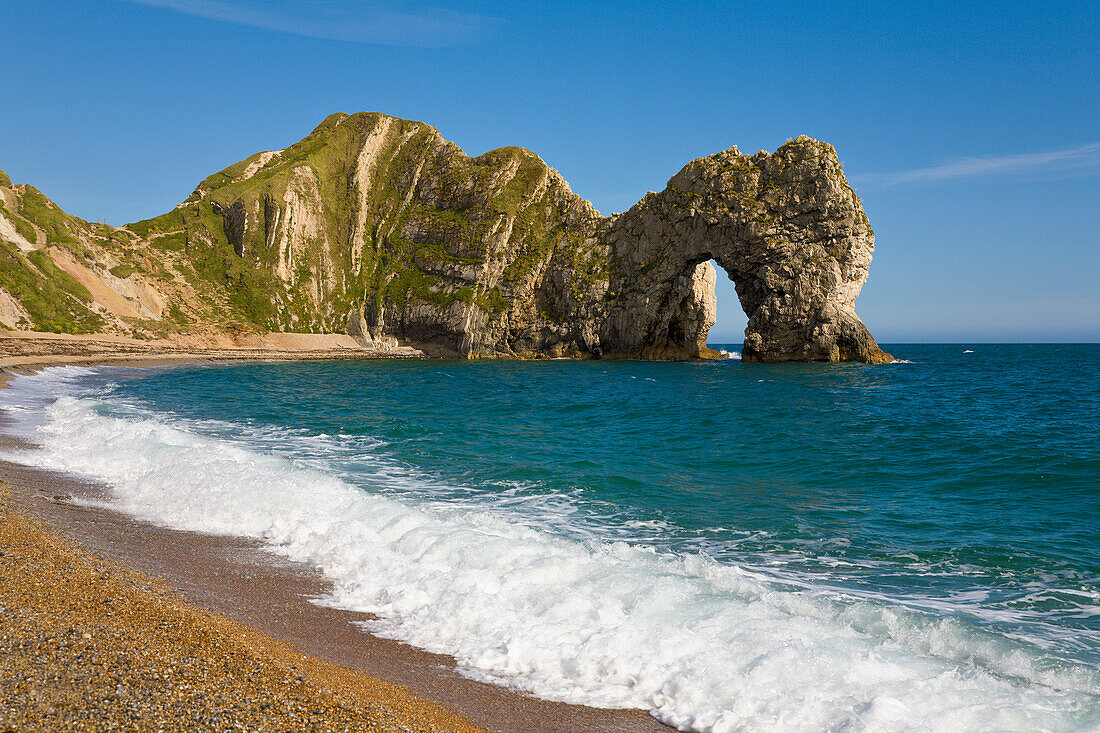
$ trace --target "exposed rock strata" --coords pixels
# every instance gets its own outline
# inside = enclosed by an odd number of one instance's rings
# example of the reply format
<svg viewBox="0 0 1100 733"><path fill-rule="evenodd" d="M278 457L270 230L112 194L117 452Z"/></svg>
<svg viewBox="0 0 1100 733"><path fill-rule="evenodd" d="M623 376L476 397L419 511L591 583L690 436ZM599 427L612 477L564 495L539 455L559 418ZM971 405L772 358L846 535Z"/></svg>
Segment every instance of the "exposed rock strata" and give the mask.
<svg viewBox="0 0 1100 733"><path fill-rule="evenodd" d="M762 361L888 360L855 314L853 304L868 273L874 238L859 200L846 182L832 146L800 136L772 154L741 155L735 148L687 164L661 193L650 193L626 213L604 218L536 155L522 148L501 148L471 159L429 125L371 113L331 115L304 140L284 150L260 153L204 180L189 198L168 214L115 231L126 244L155 254L208 305L188 310L193 321L213 320L268 331L348 332L360 345L410 343L438 354L472 357L604 356L673 359L713 356L704 344L715 319L713 258L733 281L749 319L743 358Z"/></svg>

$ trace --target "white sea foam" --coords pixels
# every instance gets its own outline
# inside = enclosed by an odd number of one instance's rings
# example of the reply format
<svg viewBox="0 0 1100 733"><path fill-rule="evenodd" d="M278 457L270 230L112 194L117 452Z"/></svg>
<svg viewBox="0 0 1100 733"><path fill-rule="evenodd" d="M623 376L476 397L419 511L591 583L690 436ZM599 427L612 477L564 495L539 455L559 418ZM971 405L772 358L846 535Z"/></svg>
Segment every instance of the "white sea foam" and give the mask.
<svg viewBox="0 0 1100 733"><path fill-rule="evenodd" d="M741 352L731 352L724 349L720 349L719 352L722 357L726 359L741 360Z"/></svg>
<svg viewBox="0 0 1100 733"><path fill-rule="evenodd" d="M779 583L758 573L697 554L663 552L619 542L575 539L526 525L500 507L486 509L406 495L384 495L362 489L315 464L165 424L163 417L131 408L121 416L101 413L96 401L68 395L55 400L32 429L43 450L20 455L19 460L94 477L112 485L116 507L144 519L183 529L263 538L275 552L319 567L335 584L328 603L379 615L371 631L455 656L466 674L519 687L546 698L598 705L641 707L682 730L716 731L1080 730L1100 723L1100 680L1094 670L1056 662L1032 647L983 631L955 618ZM80 372L52 372L19 381L3 398L33 413L36 392L63 393Z"/></svg>

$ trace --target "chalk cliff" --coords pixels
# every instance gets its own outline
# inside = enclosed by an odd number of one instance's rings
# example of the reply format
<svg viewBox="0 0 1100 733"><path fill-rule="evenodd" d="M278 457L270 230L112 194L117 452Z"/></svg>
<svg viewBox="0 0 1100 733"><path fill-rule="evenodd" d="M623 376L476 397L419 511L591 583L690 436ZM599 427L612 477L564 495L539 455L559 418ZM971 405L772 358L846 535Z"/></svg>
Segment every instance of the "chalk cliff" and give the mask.
<svg viewBox="0 0 1100 733"><path fill-rule="evenodd" d="M522 148L502 148L471 158L429 125L373 113L331 115L302 141L284 150L259 153L204 180L190 197L167 214L118 229L73 220L71 242L53 247L54 260L80 249L78 263L102 280L125 279L149 289L145 301L158 303L135 316L94 307L79 328L192 329L214 327L264 331L347 332L364 344L408 343L442 355L471 357L550 356L677 359L712 356L704 343L715 318L713 258L732 279L749 320L743 357L751 361L888 361L854 312L853 303L868 274L874 234L831 146L800 136L771 154L741 155L735 148L688 163L660 193L650 193L626 213L604 218L536 155ZM0 212L0 240L21 221L29 235L35 222L19 206L27 188L8 185L9 209ZM7 241L25 261L39 244Z"/></svg>

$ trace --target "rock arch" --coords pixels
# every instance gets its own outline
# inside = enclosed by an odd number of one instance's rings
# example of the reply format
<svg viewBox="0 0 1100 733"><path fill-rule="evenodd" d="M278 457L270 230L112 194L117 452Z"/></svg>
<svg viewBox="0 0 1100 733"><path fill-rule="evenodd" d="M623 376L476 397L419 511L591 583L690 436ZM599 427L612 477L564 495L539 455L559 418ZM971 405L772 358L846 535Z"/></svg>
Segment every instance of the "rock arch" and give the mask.
<svg viewBox="0 0 1100 733"><path fill-rule="evenodd" d="M603 354L640 356L646 358L687 358L707 356L706 334L714 323L714 269L707 262L713 258L732 280L748 319L743 356L747 361L890 361L855 313L854 302L866 280L874 245L873 233L860 202L845 179L833 147L802 135L770 154L743 155L735 148L691 162L672 178L663 193L650 193L626 213L609 220L600 238L608 245L612 264L606 316L599 332Z"/></svg>

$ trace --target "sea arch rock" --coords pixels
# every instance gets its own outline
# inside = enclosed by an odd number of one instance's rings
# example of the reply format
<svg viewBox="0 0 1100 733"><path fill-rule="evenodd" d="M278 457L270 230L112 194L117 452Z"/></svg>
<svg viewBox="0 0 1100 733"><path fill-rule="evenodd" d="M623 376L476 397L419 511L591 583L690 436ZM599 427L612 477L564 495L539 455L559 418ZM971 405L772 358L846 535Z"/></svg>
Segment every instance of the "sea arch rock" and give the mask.
<svg viewBox="0 0 1100 733"><path fill-rule="evenodd" d="M627 212L607 222L600 238L609 245L612 265L607 313L599 333L604 354L656 358L707 357L706 334L713 322L713 287L705 284L713 274L705 264L713 258L734 283L748 320L742 358L749 361L856 361L880 363L889 361L854 311L854 302L866 280L874 246L874 235L859 199L846 181L833 147L802 135L769 154L742 155L736 147L688 163L661 193L650 193Z"/></svg>

